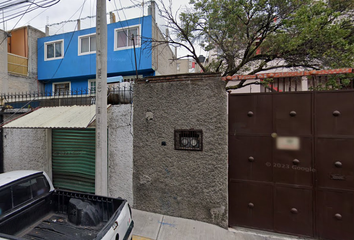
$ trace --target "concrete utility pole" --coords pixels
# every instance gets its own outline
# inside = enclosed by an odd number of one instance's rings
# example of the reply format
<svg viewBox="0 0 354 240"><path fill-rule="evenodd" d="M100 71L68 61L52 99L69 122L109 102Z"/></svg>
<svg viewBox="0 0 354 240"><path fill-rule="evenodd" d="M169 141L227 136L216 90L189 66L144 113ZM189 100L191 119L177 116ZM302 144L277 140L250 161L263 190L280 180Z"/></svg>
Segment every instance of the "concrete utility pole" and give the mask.
<svg viewBox="0 0 354 240"><path fill-rule="evenodd" d="M106 7L106 0L97 0L96 17L96 160L95 194L107 196L108 194L108 170L107 147L107 30Z"/></svg>

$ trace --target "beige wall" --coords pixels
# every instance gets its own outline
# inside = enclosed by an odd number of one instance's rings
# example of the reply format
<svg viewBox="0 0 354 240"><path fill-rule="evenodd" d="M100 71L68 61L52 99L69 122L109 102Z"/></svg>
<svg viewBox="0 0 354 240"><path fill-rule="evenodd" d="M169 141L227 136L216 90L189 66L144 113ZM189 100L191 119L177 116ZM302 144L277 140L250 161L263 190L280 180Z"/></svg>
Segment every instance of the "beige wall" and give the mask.
<svg viewBox="0 0 354 240"><path fill-rule="evenodd" d="M153 44L152 55L152 66L155 71L156 71L156 75L165 75L176 74L177 70L175 58L174 54L170 47L166 44L157 46L154 42ZM152 38L155 39L159 40L163 40L165 39L163 35L158 27L156 23L152 22Z"/></svg>
<svg viewBox="0 0 354 240"><path fill-rule="evenodd" d="M177 60L176 65L177 63L177 74L189 73L190 61L189 59L181 59Z"/></svg>

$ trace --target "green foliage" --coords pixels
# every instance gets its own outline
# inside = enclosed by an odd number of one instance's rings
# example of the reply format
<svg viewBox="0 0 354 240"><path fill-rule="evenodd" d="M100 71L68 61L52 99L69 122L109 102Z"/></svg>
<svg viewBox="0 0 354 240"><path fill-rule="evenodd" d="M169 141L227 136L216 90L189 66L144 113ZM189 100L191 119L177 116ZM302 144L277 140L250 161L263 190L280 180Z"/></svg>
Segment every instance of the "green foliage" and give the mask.
<svg viewBox="0 0 354 240"><path fill-rule="evenodd" d="M210 66L204 68L208 71L222 71L223 75L244 74L253 74L264 70L288 67L302 67L306 69L337 68L352 66L354 53L354 32L352 11L354 7L353 0L249 0L191 0L190 3L194 5L194 9L182 12L179 19L179 30L177 35L180 42L198 43L206 51L214 50L216 54L212 56L213 60L209 59Z"/></svg>
<svg viewBox="0 0 354 240"><path fill-rule="evenodd" d="M342 74L332 75L328 75L327 79L324 83L320 84L321 83L317 82L315 87L311 87L308 89L313 90L321 91L326 90L339 90L350 86L351 83L354 79L354 74L350 73L352 74Z"/></svg>

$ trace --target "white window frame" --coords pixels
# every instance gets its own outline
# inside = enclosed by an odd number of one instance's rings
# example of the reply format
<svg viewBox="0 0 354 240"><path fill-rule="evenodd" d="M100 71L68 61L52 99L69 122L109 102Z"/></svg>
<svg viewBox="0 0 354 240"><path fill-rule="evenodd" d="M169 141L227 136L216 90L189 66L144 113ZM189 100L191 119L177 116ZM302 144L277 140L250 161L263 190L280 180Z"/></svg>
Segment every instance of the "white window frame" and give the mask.
<svg viewBox="0 0 354 240"><path fill-rule="evenodd" d="M83 53L81 51L81 42L82 38L90 37L88 38L90 39L91 36L96 35L96 33L91 33L93 34L82 35L78 37L78 53L79 57L80 55L84 55L93 54L97 52L95 51L91 51ZM90 43L91 40L89 40L89 48L91 46ZM97 45L96 48L97 50Z"/></svg>
<svg viewBox="0 0 354 240"><path fill-rule="evenodd" d="M96 87L95 92L92 92L91 89L91 84L92 82L96 82L96 80L97 79L89 79L88 82L88 88L89 94L95 94L97 90L97 83L96 83Z"/></svg>
<svg viewBox="0 0 354 240"><path fill-rule="evenodd" d="M59 96L61 95L56 95L55 89L55 85L65 84L69 83L69 94L67 95L71 95L71 82L69 81L65 82L56 82L52 83L52 90L53 96Z"/></svg>
<svg viewBox="0 0 354 240"><path fill-rule="evenodd" d="M136 24L138 25L133 25L125 27L119 28L115 28L114 31L114 51L122 50L126 49L130 49L134 47L134 46L119 47L118 49L117 44L117 40L118 42L117 36L117 32L122 30L126 30L138 27L138 36L136 37L140 38L139 44L136 44L136 39L135 42L135 46L136 48L141 47L141 24Z"/></svg>
<svg viewBox="0 0 354 240"><path fill-rule="evenodd" d="M44 60L47 61L60 59L64 58L64 39L60 39L56 40L47 42L44 43ZM61 43L61 48L62 56L60 57L47 58L47 47L48 45L58 43L56 42L61 42L62 44ZM54 46L54 50L55 52L55 48Z"/></svg>

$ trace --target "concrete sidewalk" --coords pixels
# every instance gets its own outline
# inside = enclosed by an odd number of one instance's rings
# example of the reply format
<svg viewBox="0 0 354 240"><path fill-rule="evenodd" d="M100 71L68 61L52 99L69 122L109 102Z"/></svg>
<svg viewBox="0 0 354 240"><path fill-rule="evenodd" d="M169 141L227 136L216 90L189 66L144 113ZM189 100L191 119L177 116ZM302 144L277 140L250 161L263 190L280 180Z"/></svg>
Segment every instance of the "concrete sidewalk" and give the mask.
<svg viewBox="0 0 354 240"><path fill-rule="evenodd" d="M254 230L250 230L242 228L228 230L214 225L202 222L174 217L158 214L137 210L133 209L133 219L135 223L133 231L133 240L222 240L296 240L304 240L304 238L293 237L291 236Z"/></svg>

